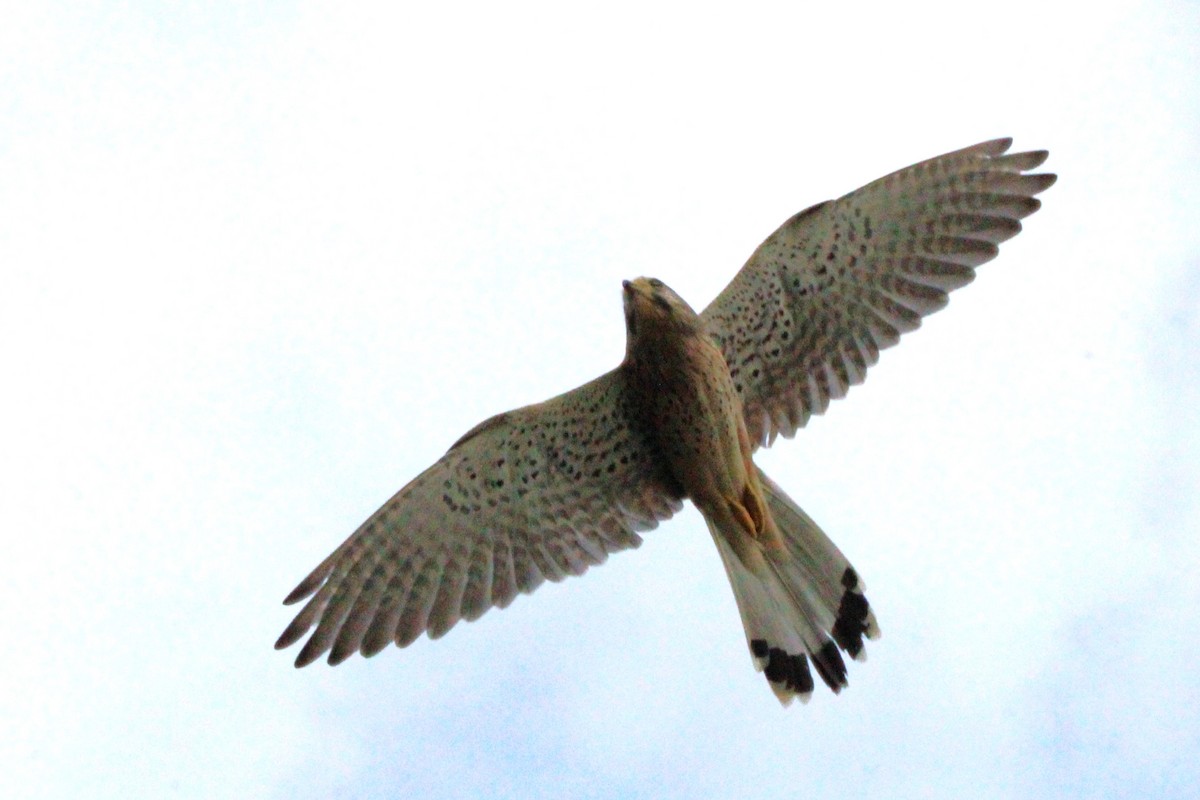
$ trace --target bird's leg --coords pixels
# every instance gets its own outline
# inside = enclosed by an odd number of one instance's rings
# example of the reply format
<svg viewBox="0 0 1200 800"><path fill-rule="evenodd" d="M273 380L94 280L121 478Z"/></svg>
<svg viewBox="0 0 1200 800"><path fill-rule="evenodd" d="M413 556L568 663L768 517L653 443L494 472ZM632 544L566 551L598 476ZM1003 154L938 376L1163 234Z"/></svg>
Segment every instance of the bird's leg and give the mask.
<svg viewBox="0 0 1200 800"><path fill-rule="evenodd" d="M743 492L742 503L753 522L753 530L755 538L761 541L766 533L768 522L768 512L760 496L755 492L755 488L749 480Z"/></svg>
<svg viewBox="0 0 1200 800"><path fill-rule="evenodd" d="M742 499L727 497L725 501L736 523L751 539L758 539L761 528L761 520L756 518L743 501L749 496L749 487L748 485Z"/></svg>
<svg viewBox="0 0 1200 800"><path fill-rule="evenodd" d="M782 538L766 505L761 487L755 479L756 473L752 473L742 493L741 502L736 505L751 523L746 530L762 547L770 549L781 549L783 545Z"/></svg>
<svg viewBox="0 0 1200 800"><path fill-rule="evenodd" d="M783 540L767 507L762 487L758 479L758 471L752 459L753 450L747 431L739 413L738 438L745 475L745 483L742 493L740 505L752 521L752 527L747 529L749 534L764 547L774 549L783 549Z"/></svg>
<svg viewBox="0 0 1200 800"><path fill-rule="evenodd" d="M766 552L784 550L783 540L766 504L760 485L751 477L745 484L739 495L721 495L718 500L719 508L710 511L715 519L726 521L718 526L744 566L759 575L766 567Z"/></svg>

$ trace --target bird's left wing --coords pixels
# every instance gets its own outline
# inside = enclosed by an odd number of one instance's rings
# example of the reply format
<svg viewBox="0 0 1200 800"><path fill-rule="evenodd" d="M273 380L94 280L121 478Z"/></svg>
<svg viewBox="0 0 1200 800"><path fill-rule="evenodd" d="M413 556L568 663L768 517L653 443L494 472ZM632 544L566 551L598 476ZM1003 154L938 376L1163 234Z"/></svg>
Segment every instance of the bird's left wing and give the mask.
<svg viewBox="0 0 1200 800"><path fill-rule="evenodd" d="M890 174L840 198L813 206L788 220L761 244L728 286L701 314L709 333L720 346L742 401L747 428L756 445L769 444L779 432L788 437L864 377L883 350L920 325L921 318L945 306L949 292L972 281L975 267L997 256L999 244L1021 231L1020 220L1040 208L1036 195L1055 181L1053 174L1022 174L1043 164L1047 151L1007 153L1011 139L998 139L942 155Z"/></svg>
<svg viewBox="0 0 1200 800"><path fill-rule="evenodd" d="M530 593L547 578L555 582L604 561L609 553L640 545L637 531L651 528L681 508L681 489L665 470L639 424L624 374L619 368L557 398L495 416L469 431L437 462L402 489L327 558L284 600L287 605L314 594L277 642L276 649L288 647L316 627L295 661L304 667L330 650L329 662L336 665L356 651L371 656L393 642L405 647L426 630L431 638L441 637L461 619L475 620L491 606L506 607L519 592Z"/></svg>

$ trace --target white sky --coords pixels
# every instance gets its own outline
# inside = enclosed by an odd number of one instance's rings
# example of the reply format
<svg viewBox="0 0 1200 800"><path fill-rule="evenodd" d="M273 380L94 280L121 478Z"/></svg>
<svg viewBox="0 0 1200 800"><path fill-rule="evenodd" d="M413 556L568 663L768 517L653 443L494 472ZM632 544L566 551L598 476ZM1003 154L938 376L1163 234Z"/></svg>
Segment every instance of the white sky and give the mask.
<svg viewBox="0 0 1200 800"><path fill-rule="evenodd" d="M41 797L904 797L908 798L1195 797L1200 782L1198 525L1200 364L1200 9L1195 3L1007 4L750 4L715 14L698 5L277 3L6 3L0 37L0 363L7 387L0 423L0 526L7 568L0 603L8 649L0 670L0 797ZM1059 179L1021 235L942 313L884 357L863 388L759 459L845 550L867 580L885 634L844 691L783 712L749 661L731 593L700 516L691 509L647 536L644 547L432 642L299 672L270 646L294 613L280 599L366 516L482 417L567 390L617 363L624 349L619 280L648 273L702 308L763 238L791 213L927 156L1005 134L1021 149L1048 148Z"/></svg>

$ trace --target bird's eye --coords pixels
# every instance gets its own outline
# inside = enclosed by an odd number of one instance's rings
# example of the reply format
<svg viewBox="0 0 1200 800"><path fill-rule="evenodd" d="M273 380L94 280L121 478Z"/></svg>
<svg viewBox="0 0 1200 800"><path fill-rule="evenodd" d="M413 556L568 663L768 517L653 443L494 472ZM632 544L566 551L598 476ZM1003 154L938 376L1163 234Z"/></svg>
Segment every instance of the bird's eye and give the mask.
<svg viewBox="0 0 1200 800"><path fill-rule="evenodd" d="M656 278L650 278L649 281L650 286L655 289L661 289L664 285L662 281Z"/></svg>

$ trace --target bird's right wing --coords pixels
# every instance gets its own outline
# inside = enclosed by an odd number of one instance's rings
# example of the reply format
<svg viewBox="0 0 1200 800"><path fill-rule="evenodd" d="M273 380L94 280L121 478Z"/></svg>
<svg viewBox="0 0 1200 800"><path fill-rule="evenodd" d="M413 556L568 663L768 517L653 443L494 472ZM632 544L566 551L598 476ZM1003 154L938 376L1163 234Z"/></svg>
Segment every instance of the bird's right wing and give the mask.
<svg viewBox="0 0 1200 800"><path fill-rule="evenodd" d="M469 431L436 463L402 489L300 583L284 602L290 604L315 593L275 644L280 649L291 645L317 626L296 659L297 667L309 664L330 649L329 663L338 663L357 651L371 656L392 642L404 647L424 632L437 639L462 619L475 620L492 606L506 607L519 592L531 592L547 578L556 581L604 561L609 553L641 544L637 531L651 528L681 508L681 489L665 470L637 420L624 372L618 369L554 399L495 416Z"/></svg>
<svg viewBox="0 0 1200 800"><path fill-rule="evenodd" d="M788 220L761 244L728 286L700 315L721 349L741 397L749 436L759 445L768 444L781 432L787 438L863 378L882 350L897 343L901 334L918 328L921 318L945 306L948 292L972 281L975 267L997 256L998 245L1021 231L1020 220L1040 208L1036 195L1055 182L1053 174L1022 174L1043 164L1046 150L1007 154L1011 139L998 139L939 156L890 174L840 198L813 206Z"/></svg>

